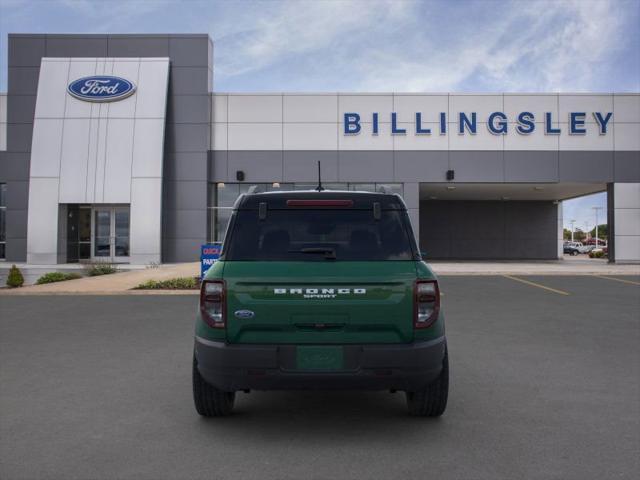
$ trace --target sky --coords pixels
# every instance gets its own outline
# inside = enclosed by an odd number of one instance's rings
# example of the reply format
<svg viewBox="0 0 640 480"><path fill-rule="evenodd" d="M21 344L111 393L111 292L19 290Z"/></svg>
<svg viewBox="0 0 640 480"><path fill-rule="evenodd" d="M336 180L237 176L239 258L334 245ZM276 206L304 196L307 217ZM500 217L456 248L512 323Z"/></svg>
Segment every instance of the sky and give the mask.
<svg viewBox="0 0 640 480"><path fill-rule="evenodd" d="M0 0L0 91L6 91L7 33L208 33L214 41L214 90L221 92L311 91L512 92L640 92L640 0L556 0L552 1L450 0L435 1L373 0L219 1L185 0ZM582 225L593 217L592 205L606 205L606 194L565 202L565 222L570 217Z"/></svg>

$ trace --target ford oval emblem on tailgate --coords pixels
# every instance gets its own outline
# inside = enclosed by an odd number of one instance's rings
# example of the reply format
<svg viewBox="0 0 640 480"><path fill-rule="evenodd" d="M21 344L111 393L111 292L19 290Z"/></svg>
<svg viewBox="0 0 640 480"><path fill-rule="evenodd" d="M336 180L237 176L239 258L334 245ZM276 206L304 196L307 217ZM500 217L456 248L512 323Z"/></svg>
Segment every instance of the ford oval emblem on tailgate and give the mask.
<svg viewBox="0 0 640 480"><path fill-rule="evenodd" d="M255 314L254 312L249 310L238 310L234 312L235 317L243 319L247 319L252 318L256 315Z"/></svg>

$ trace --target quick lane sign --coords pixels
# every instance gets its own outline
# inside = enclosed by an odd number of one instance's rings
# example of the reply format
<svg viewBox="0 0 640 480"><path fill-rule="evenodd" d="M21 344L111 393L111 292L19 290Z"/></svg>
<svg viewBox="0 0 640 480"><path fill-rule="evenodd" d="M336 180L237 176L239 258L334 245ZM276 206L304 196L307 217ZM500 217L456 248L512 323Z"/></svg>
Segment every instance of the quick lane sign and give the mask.
<svg viewBox="0 0 640 480"><path fill-rule="evenodd" d="M202 280L210 267L216 262L220 255L222 249L222 245L206 244L201 246L201 274L200 276Z"/></svg>
<svg viewBox="0 0 640 480"><path fill-rule="evenodd" d="M506 135L509 131L509 122L515 123L515 131L522 135L528 135L533 133L537 127L535 115L530 112L520 112L514 119L509 119L505 113L497 111L490 114L487 118L479 119L476 112L460 112L456 118L447 120L447 112L440 112L435 126L428 127L422 117L422 112L416 112L411 121L413 128L409 129L400 127L399 123L409 121L405 118L399 120L397 112L390 113L391 135L406 135L408 130L413 130L414 135L429 135L433 134L446 135L449 121L455 125L457 134L462 135L468 134L477 135L478 123L486 123L486 127L493 135ZM573 135L583 135L587 133L586 126L587 116L591 115L598 126L599 134L606 135L608 124L612 118L613 112L570 112L568 116L568 134ZM370 130L369 134L378 135L380 123L388 120L382 120L379 112L374 112L364 120L358 112L344 113L343 124L343 135L356 135L362 133L365 123ZM546 135L558 135L562 133L561 128L557 127L558 119L554 117L552 112L545 112L541 127Z"/></svg>

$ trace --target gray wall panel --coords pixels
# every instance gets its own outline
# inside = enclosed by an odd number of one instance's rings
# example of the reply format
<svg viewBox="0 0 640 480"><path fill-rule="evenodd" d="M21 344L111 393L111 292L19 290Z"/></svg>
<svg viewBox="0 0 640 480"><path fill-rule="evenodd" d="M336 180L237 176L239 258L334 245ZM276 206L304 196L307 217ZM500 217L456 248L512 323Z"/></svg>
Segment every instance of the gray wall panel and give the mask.
<svg viewBox="0 0 640 480"><path fill-rule="evenodd" d="M7 123L7 151L21 153L30 152L31 150L32 135L33 125L25 123Z"/></svg>
<svg viewBox="0 0 640 480"><path fill-rule="evenodd" d="M6 246L6 260L16 262L26 262L26 257L27 241L26 237L20 238L7 237L8 239ZM25 209L22 213L25 218L26 223L27 212ZM7 229L9 229L9 225L7 225Z"/></svg>
<svg viewBox="0 0 640 480"><path fill-rule="evenodd" d="M441 182L446 180L446 172L449 168L449 151L394 151L395 167L394 180L400 182L415 182L418 178L425 182Z"/></svg>
<svg viewBox="0 0 640 480"><path fill-rule="evenodd" d="M165 133L165 150L167 153L186 152L198 152L202 154L206 164L206 154L208 150L209 125L205 123L199 124L183 124L167 123Z"/></svg>
<svg viewBox="0 0 640 480"><path fill-rule="evenodd" d="M108 56L107 41L107 35L70 36L68 35L46 35L46 57L104 57Z"/></svg>
<svg viewBox="0 0 640 480"><path fill-rule="evenodd" d="M185 238L201 238L206 232L207 218L207 209L198 209L196 210L167 210L164 218L167 224L167 228L168 234L167 239Z"/></svg>
<svg viewBox="0 0 640 480"><path fill-rule="evenodd" d="M208 179L212 182L224 182L234 180L235 182L235 172L232 172L233 174L231 178L228 177L228 152L224 151L209 151L209 156Z"/></svg>
<svg viewBox="0 0 640 480"><path fill-rule="evenodd" d="M47 35L47 48L45 57L107 57L107 35L101 35L73 36L67 35Z"/></svg>
<svg viewBox="0 0 640 480"><path fill-rule="evenodd" d="M209 51L209 46L208 35L195 35L191 36L171 36L169 40L169 50L171 58L175 59L172 63L172 67L183 67L204 66L208 67Z"/></svg>
<svg viewBox="0 0 640 480"><path fill-rule="evenodd" d="M28 199L29 181L13 181L7 186L6 197L7 206L14 209L22 209L20 208L28 204Z"/></svg>
<svg viewBox="0 0 640 480"><path fill-rule="evenodd" d="M164 181L163 203L166 210L184 210L194 210L206 208L207 202L207 183L204 179L203 181Z"/></svg>
<svg viewBox="0 0 640 480"><path fill-rule="evenodd" d="M163 258L168 259L163 261L172 262L191 262L198 261L200 257L200 246L205 242L200 238L184 238L168 239L163 243Z"/></svg>
<svg viewBox="0 0 640 480"><path fill-rule="evenodd" d="M228 174L231 179L235 178L235 172L239 170L245 172L245 182L263 182L282 181L283 155L283 151L228 151Z"/></svg>
<svg viewBox="0 0 640 480"><path fill-rule="evenodd" d="M207 93L202 95L173 95L168 98L167 111L167 123L200 123L209 125L210 111L210 97Z"/></svg>
<svg viewBox="0 0 640 480"><path fill-rule="evenodd" d="M423 201L420 205L420 249L426 251L429 258L441 259L557 259L557 206L550 202L509 202Z"/></svg>
<svg viewBox="0 0 640 480"><path fill-rule="evenodd" d="M108 56L117 57L169 57L169 41L167 35L138 35L134 36L118 35L109 35L108 40Z"/></svg>
<svg viewBox="0 0 640 480"><path fill-rule="evenodd" d="M204 94L208 92L208 67L174 67L173 64L170 73L170 78L169 91L171 95L191 95Z"/></svg>
<svg viewBox="0 0 640 480"><path fill-rule="evenodd" d="M557 182L559 177L559 156L557 151L504 151L505 163L505 182Z"/></svg>
<svg viewBox="0 0 640 480"><path fill-rule="evenodd" d="M207 178L207 163L202 161L202 153L192 153L182 152L180 153L166 153L165 158L164 179L171 181L202 181Z"/></svg>
<svg viewBox="0 0 640 480"><path fill-rule="evenodd" d="M559 182L596 182L601 183L613 181L613 151L559 151Z"/></svg>
<svg viewBox="0 0 640 480"><path fill-rule="evenodd" d="M393 151L373 151L338 151L338 158L339 163L338 180L341 182L383 182L388 181L393 178Z"/></svg>
<svg viewBox="0 0 640 480"><path fill-rule="evenodd" d="M8 203L6 213L7 239L8 241L15 238L27 238L27 211L20 209L11 209ZM8 188L13 185L8 185Z"/></svg>
<svg viewBox="0 0 640 480"><path fill-rule="evenodd" d="M11 123L22 123L33 124L34 119L36 99L36 95L12 95L7 97L7 107L11 114Z"/></svg>
<svg viewBox="0 0 640 480"><path fill-rule="evenodd" d="M39 63L37 67L9 67L8 72L8 90L10 95L36 95L40 68Z"/></svg>
<svg viewBox="0 0 640 480"><path fill-rule="evenodd" d="M288 182L313 182L317 181L318 175L318 169L317 162L321 161L322 182L334 182L338 181L338 151L292 151L288 150L283 152L283 166L284 170L283 181ZM235 178L235 172L232 172L232 178Z"/></svg>
<svg viewBox="0 0 640 480"><path fill-rule="evenodd" d="M504 157L502 151L449 151L450 164L450 168L455 171L455 181L460 182L504 182Z"/></svg>
<svg viewBox="0 0 640 480"><path fill-rule="evenodd" d="M8 63L9 67L19 66L20 67L39 67L41 58L45 55L45 39L44 35L33 35L35 36L16 34L9 34L8 57Z"/></svg>
<svg viewBox="0 0 640 480"><path fill-rule="evenodd" d="M614 154L614 182L640 182L640 151L616 151Z"/></svg>
<svg viewBox="0 0 640 480"><path fill-rule="evenodd" d="M0 179L4 181L15 181L28 182L29 177L30 161L29 153L4 152L3 165L3 175ZM26 209L26 203L24 207Z"/></svg>

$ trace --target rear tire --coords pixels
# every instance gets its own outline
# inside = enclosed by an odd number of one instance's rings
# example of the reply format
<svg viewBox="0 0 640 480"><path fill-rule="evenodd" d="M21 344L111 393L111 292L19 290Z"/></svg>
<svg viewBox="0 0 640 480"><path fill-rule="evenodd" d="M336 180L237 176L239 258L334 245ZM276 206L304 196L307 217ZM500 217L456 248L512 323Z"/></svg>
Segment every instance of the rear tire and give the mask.
<svg viewBox="0 0 640 480"><path fill-rule="evenodd" d="M574 251L573 250L571 254L572 256L576 256L580 253L576 250L575 250Z"/></svg>
<svg viewBox="0 0 640 480"><path fill-rule="evenodd" d="M438 377L423 390L415 392L406 392L407 405L409 414L415 416L437 417L442 415L446 409L448 395L449 377L448 354L445 346L445 353L441 372Z"/></svg>
<svg viewBox="0 0 640 480"><path fill-rule="evenodd" d="M198 413L205 417L217 417L229 415L233 409L235 398L235 392L224 392L207 383L200 374L197 367L197 363L194 354L192 372L193 394L195 406Z"/></svg>

